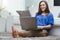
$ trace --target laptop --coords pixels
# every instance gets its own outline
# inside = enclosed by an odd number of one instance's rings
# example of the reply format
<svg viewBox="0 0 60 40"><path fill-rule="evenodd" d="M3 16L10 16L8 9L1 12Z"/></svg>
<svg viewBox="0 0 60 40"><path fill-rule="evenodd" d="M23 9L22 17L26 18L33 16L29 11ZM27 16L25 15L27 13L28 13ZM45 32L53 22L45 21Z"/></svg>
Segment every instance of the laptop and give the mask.
<svg viewBox="0 0 60 40"><path fill-rule="evenodd" d="M21 17L31 17L29 10L24 10L26 11L17 11L17 12L20 16Z"/></svg>
<svg viewBox="0 0 60 40"><path fill-rule="evenodd" d="M22 17L24 18L20 18L20 22L23 30L32 30L37 29L35 17Z"/></svg>
<svg viewBox="0 0 60 40"><path fill-rule="evenodd" d="M24 10L26 11L17 11L17 12L20 16L20 23L22 27L23 30L40 30L38 29L37 29L35 17L31 17L29 10Z"/></svg>

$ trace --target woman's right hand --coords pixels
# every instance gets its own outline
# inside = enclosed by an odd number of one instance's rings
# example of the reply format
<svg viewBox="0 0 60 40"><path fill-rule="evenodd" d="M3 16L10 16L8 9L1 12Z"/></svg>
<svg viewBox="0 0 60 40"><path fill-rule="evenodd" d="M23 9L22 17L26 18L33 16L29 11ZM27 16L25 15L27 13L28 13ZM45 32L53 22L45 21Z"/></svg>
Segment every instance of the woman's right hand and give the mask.
<svg viewBox="0 0 60 40"><path fill-rule="evenodd" d="M45 27L41 26L37 26L38 29L43 29Z"/></svg>

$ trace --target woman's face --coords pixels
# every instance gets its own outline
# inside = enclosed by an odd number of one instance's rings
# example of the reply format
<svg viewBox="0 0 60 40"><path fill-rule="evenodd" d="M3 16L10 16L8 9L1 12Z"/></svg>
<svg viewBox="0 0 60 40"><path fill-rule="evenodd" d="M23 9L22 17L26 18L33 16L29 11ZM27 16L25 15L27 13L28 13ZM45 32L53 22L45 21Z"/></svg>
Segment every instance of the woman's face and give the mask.
<svg viewBox="0 0 60 40"><path fill-rule="evenodd" d="M43 13L45 11L46 7L46 6L45 2L41 2L40 7L40 8L42 11Z"/></svg>

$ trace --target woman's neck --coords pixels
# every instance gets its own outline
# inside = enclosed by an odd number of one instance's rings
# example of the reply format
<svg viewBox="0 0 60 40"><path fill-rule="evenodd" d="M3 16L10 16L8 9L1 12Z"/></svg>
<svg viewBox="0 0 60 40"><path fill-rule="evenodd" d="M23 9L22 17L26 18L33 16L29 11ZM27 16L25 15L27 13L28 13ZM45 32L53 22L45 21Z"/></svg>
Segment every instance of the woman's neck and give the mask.
<svg viewBox="0 0 60 40"><path fill-rule="evenodd" d="M45 12L41 12L45 14L47 13Z"/></svg>
<svg viewBox="0 0 60 40"><path fill-rule="evenodd" d="M42 12L42 15L46 16L48 14L46 12Z"/></svg>

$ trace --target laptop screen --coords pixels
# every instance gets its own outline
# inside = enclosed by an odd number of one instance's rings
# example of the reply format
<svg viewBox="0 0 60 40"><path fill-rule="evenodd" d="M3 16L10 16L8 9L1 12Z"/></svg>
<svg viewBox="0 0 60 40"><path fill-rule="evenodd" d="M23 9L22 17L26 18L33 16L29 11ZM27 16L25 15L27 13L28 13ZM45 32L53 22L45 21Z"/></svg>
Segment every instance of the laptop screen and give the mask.
<svg viewBox="0 0 60 40"><path fill-rule="evenodd" d="M23 17L25 18L20 18L20 22L23 30L27 30L36 29L36 22L35 17Z"/></svg>

